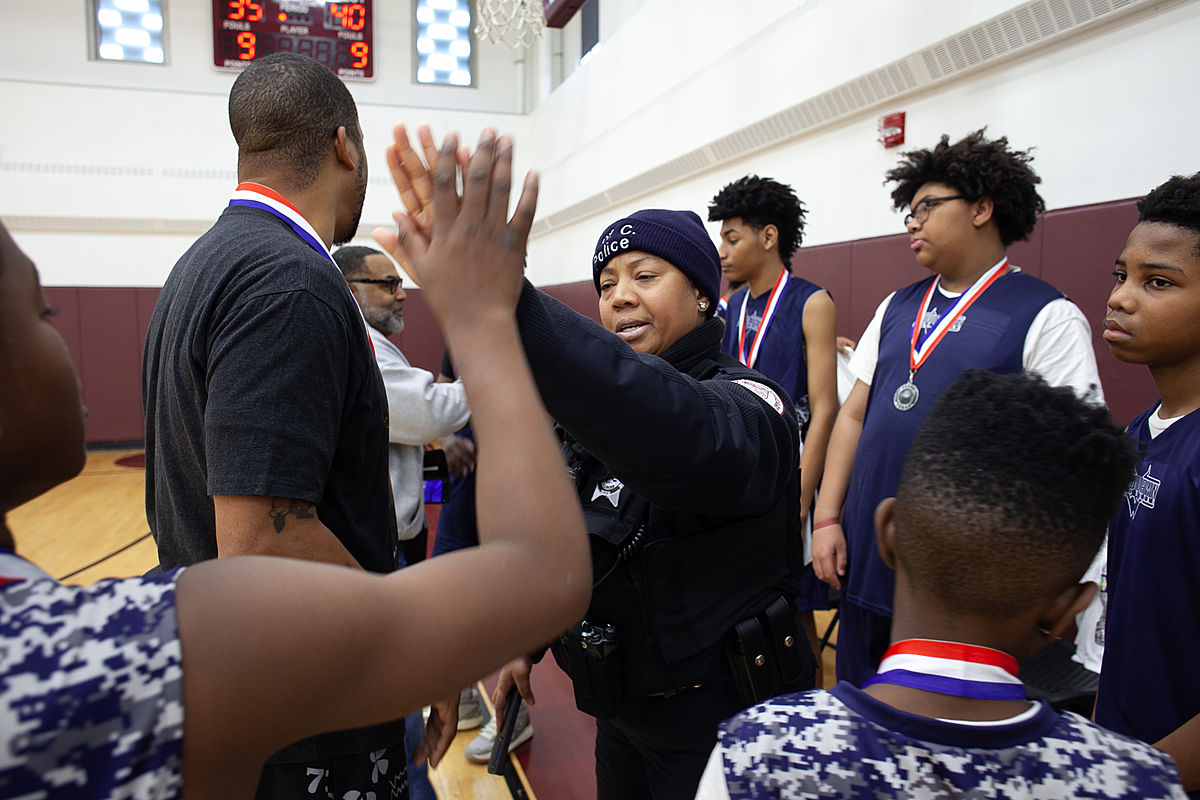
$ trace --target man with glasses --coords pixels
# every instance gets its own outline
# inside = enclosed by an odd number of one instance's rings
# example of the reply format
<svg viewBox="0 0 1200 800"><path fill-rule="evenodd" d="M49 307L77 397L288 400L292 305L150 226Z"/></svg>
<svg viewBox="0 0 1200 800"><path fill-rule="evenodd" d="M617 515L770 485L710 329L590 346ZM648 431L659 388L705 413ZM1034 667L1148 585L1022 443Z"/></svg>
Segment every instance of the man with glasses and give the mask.
<svg viewBox="0 0 1200 800"><path fill-rule="evenodd" d="M437 383L430 372L413 366L387 335L399 333L404 329L403 307L407 297L394 264L387 255L368 247L348 246L336 251L332 256L345 277L369 327L368 331L387 394L389 415L389 467L400 545L400 566L423 560L426 551L427 527L424 509L423 475L424 445L462 428L468 420L470 412L461 382Z"/></svg>
<svg viewBox="0 0 1200 800"><path fill-rule="evenodd" d="M821 490L814 508L813 564L818 577L843 590L837 653L837 677L858 686L873 675L889 642L895 573L881 560L876 546L874 512L880 501L895 494L903 461L915 433L944 389L966 368L1038 374L1053 386L1068 386L1087 401L1103 403L1088 323L1077 307L1051 286L1008 263L1006 247L1029 236L1044 205L1028 151L1011 150L1005 137L989 141L980 129L952 145L946 135L935 148L911 152L887 174L895 209L908 208L905 224L915 259L933 275L884 298L862 338L850 365L858 381L839 412L830 441Z"/></svg>

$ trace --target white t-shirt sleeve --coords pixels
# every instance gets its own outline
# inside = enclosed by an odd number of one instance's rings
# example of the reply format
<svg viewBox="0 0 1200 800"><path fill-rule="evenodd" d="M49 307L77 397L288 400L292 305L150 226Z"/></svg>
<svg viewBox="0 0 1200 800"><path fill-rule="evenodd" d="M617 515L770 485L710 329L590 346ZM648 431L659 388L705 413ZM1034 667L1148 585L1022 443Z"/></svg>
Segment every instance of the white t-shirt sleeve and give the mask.
<svg viewBox="0 0 1200 800"><path fill-rule="evenodd" d="M1077 634L1075 638L1076 651L1071 659L1098 674L1103 660L1104 648L1103 638L1105 619L1105 590L1104 578L1107 562L1107 537L1090 566L1079 581L1082 583L1093 582L1102 588L1084 610L1076 615Z"/></svg>
<svg viewBox="0 0 1200 800"><path fill-rule="evenodd" d="M891 292L880 304L873 317L864 331L850 360L849 367L855 378L869 386L872 382L878 357L882 319L895 292Z"/></svg>
<svg viewBox="0 0 1200 800"><path fill-rule="evenodd" d="M694 800L731 800L725 778L720 744L718 743L713 749L701 779Z"/></svg>
<svg viewBox="0 0 1200 800"><path fill-rule="evenodd" d="M1033 320L1027 332L1023 352L1023 368L1025 372L1040 375L1050 386L1070 386L1082 400L1103 405L1104 399L1093 350L1090 327L1084 315L1074 303L1064 297L1049 302Z"/></svg>

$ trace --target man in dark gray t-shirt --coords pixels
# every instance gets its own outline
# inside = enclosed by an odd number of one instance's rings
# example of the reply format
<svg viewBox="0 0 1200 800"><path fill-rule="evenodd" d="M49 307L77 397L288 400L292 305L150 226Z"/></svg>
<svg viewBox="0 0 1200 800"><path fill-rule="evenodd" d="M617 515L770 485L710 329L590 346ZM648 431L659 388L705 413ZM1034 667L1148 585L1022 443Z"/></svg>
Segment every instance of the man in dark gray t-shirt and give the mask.
<svg viewBox="0 0 1200 800"><path fill-rule="evenodd" d="M147 513L163 568L236 554L282 555L386 573L395 568L397 537L388 473L387 401L361 314L328 250L332 243L350 240L356 231L366 187L367 169L356 108L347 88L324 65L294 54L277 54L252 63L235 81L229 100L230 124L239 147L237 188L220 218L177 262L162 290L150 324L142 368L147 457ZM259 781L258 798L345 797L407 798L402 721L307 739L272 756Z"/></svg>

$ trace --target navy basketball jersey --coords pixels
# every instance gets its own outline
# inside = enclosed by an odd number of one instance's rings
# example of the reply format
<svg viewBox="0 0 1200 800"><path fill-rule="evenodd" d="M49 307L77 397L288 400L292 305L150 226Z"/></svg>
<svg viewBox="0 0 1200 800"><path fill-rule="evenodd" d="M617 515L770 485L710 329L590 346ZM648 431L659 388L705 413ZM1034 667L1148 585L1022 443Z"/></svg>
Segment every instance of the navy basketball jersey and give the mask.
<svg viewBox="0 0 1200 800"><path fill-rule="evenodd" d="M879 502L895 494L905 457L917 430L943 392L965 369L974 368L1000 373L1016 373L1022 370L1025 337L1033 320L1047 303L1064 296L1044 281L1020 272L1009 272L994 282L954 324L912 379L921 393L915 407L900 412L892 401L895 391L909 379L909 357L914 319L933 277L896 291L882 319L878 356L844 508L844 528L849 558L847 596L854 602L883 615L891 615L895 573L882 562L877 550L873 514ZM935 290L921 327L931 329L956 300Z"/></svg>
<svg viewBox="0 0 1200 800"><path fill-rule="evenodd" d="M1138 416L1128 427L1141 455L1133 479L1109 529L1105 650L1096 708L1096 721L1115 731L1153 743L1200 713L1200 536L1200 410L1178 420L1152 440L1147 421L1153 409Z"/></svg>
<svg viewBox="0 0 1200 800"><path fill-rule="evenodd" d="M809 297L825 289L800 277L789 276L769 325L764 334L753 368L780 384L792 399L795 405L802 434L806 431L810 415L805 344L803 332L803 312ZM755 334L759 329L769 301L770 292L765 292L758 298L751 297L748 285L739 290L730 297L725 315L726 326L721 351L739 357L739 323L744 305L746 322L745 347L748 355Z"/></svg>

